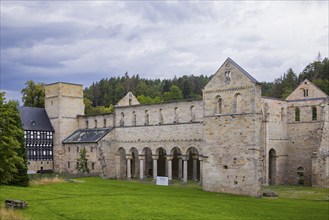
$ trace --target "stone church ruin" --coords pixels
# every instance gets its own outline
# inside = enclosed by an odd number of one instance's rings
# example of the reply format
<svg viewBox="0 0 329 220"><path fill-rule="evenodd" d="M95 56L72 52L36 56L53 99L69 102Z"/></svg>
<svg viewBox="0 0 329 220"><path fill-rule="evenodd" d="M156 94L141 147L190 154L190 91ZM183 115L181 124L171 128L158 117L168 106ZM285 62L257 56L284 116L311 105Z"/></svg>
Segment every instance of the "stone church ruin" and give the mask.
<svg viewBox="0 0 329 220"><path fill-rule="evenodd" d="M261 196L261 186L271 184L284 184L329 187L329 97L309 80L305 80L284 100L261 96L261 84L232 60L228 57L203 90L203 99L199 100L141 105L132 93L128 93L116 106L114 113L90 116L84 116L83 85L60 82L46 85L45 109L21 107L20 111L25 132L25 143L28 154L29 170L52 170L56 172L76 173L76 164L80 149L86 148L90 172L107 178L130 179L142 179L149 177L166 176L169 180L178 179L185 183L189 180L200 181L204 190L254 196Z"/></svg>

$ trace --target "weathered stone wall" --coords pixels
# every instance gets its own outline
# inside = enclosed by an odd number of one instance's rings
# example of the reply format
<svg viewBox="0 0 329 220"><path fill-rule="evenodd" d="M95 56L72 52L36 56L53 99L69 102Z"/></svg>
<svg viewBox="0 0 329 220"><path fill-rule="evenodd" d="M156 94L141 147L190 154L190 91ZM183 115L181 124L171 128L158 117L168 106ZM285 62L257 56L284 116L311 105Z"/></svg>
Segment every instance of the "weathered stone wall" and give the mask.
<svg viewBox="0 0 329 220"><path fill-rule="evenodd" d="M30 160L28 162L28 170L38 172L36 171L43 170L53 170L53 161L49 160L40 160L36 161Z"/></svg>
<svg viewBox="0 0 329 220"><path fill-rule="evenodd" d="M319 149L313 153L312 158L313 185L316 186L325 188L329 188L329 101L328 99L320 104L321 108L322 116L323 123L319 130L319 135L321 140Z"/></svg>
<svg viewBox="0 0 329 220"><path fill-rule="evenodd" d="M125 97L124 97L118 102L116 106L118 107L119 106L125 106L138 105L140 104L136 97L131 93L133 92L128 92Z"/></svg>
<svg viewBox="0 0 329 220"><path fill-rule="evenodd" d="M291 100L305 99L315 98L325 97L329 96L315 86L315 85L307 79L302 82L301 83L286 99L287 100Z"/></svg>
<svg viewBox="0 0 329 220"><path fill-rule="evenodd" d="M203 183L204 190L215 191L220 191L230 193L256 196L260 196L260 186L262 167L260 167L260 148L257 142L259 138L256 134L260 132L261 118L261 114L253 115L242 115L227 115L212 117L208 117L204 119L204 133L205 145L203 150L209 158L205 159L203 174L204 174Z"/></svg>
<svg viewBox="0 0 329 220"><path fill-rule="evenodd" d="M305 100L301 101L288 101L288 122L287 126L288 132L287 131L288 139L288 153L289 157L287 169L287 184L299 184L299 174L303 170L304 180L304 185L312 186L312 156L313 152L317 152L319 148L320 144L320 140L319 131L323 123L322 119L322 113L320 110L320 104L323 100ZM317 119L312 121L312 108L314 105L317 109ZM299 109L300 115L300 120L296 122L296 107L300 108Z"/></svg>
<svg viewBox="0 0 329 220"><path fill-rule="evenodd" d="M288 158L287 143L288 143L287 132L287 102L283 100L270 98L262 97L261 101L262 103L263 121L262 130L264 151L263 155L265 168L264 169L263 178L263 182L265 185L270 184L284 184L286 180L286 170ZM275 152L275 156L270 159L270 151ZM270 172L270 167L272 170L271 174L274 176L269 176ZM271 160L273 160L272 165L275 167L270 166Z"/></svg>
<svg viewBox="0 0 329 220"><path fill-rule="evenodd" d="M64 150L64 154L63 161L64 167L63 172L72 173L77 173L77 168L76 170L77 162L78 158L80 157L79 153L81 149L85 148L86 150L88 162L88 167L90 171L90 174L99 174L101 173L101 169L98 158L99 152L98 146L97 143L81 143L77 144L64 144L63 146Z"/></svg>
<svg viewBox="0 0 329 220"><path fill-rule="evenodd" d="M177 102L161 104L145 105L131 106L121 107L117 107L115 113L115 123L116 127L139 126L148 125L171 124L177 124L193 122L202 122L203 114L203 110L202 101L183 101L181 102Z"/></svg>
<svg viewBox="0 0 329 220"><path fill-rule="evenodd" d="M78 119L79 129L85 129L90 128L88 129L99 128L105 128L114 127L114 114L109 114L95 115L89 116L79 115Z"/></svg>

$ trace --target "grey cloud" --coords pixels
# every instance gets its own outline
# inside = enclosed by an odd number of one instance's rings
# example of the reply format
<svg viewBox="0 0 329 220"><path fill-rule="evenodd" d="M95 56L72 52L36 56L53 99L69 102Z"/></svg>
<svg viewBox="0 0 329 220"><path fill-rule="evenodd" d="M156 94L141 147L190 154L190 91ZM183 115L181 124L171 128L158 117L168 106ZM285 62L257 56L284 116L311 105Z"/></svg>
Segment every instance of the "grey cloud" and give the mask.
<svg viewBox="0 0 329 220"><path fill-rule="evenodd" d="M257 79L270 81L284 72L288 66L299 71L303 64L311 61L309 57L314 58L319 49L323 57L328 55L328 34L328 22L318 19L320 28L314 28L313 23L307 21L315 16L327 17L316 10L321 6L311 5L296 7L297 3L282 4L276 3L268 7L268 3L230 2L147 2L77 1L60 1L20 2L1 2L2 11L7 12L1 14L1 88L13 91L22 89L25 81L30 79L47 83L58 81L81 83L87 86L101 78L122 75L127 71L131 74L138 74L142 77L159 78L171 78L175 75L192 74L213 74L227 57L231 57ZM284 13L287 21L275 19L278 11L284 12L289 9L290 14ZM10 13L9 7L17 7L14 14ZM308 14L301 13L300 8L307 10ZM19 15L21 19L15 19Z"/></svg>

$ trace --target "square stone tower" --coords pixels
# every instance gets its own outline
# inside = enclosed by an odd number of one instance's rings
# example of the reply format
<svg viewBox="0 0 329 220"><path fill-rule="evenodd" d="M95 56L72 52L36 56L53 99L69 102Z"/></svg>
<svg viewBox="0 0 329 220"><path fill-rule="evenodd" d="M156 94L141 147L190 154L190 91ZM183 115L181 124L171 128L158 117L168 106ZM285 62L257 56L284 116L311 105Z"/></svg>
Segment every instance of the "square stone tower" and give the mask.
<svg viewBox="0 0 329 220"><path fill-rule="evenodd" d="M54 153L54 172L63 172L64 164L63 165L64 150L62 145L62 141L71 133L78 129L78 120L77 115L84 115L83 90L83 86L79 84L75 84L61 82L45 85L45 108L47 112L50 119L52 125L55 131L54 136L54 145L53 149Z"/></svg>

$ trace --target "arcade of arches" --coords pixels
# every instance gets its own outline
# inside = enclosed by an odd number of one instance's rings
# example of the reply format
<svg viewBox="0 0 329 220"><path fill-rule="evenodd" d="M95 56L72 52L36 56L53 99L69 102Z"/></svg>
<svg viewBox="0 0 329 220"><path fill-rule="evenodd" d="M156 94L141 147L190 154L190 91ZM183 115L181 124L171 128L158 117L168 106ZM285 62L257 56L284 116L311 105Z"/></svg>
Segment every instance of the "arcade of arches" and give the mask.
<svg viewBox="0 0 329 220"><path fill-rule="evenodd" d="M144 179L152 176L154 180L158 176L167 176L170 183L173 179L181 180L185 184L187 180L202 181L202 169L203 157L195 147L191 147L183 154L182 150L178 147L174 147L168 152L162 147L157 148L153 153L149 146L140 151L133 147L128 151L121 147L117 150L116 161L119 166L117 166L117 177L120 179L137 179L144 180Z"/></svg>

